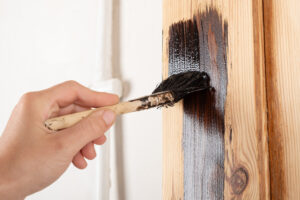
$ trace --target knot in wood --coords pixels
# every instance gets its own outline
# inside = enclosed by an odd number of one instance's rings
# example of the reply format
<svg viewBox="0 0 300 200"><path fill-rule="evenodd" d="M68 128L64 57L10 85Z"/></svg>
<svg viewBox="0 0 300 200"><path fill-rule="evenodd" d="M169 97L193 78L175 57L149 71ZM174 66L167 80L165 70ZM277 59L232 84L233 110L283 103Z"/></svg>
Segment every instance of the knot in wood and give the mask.
<svg viewBox="0 0 300 200"><path fill-rule="evenodd" d="M230 179L230 183L233 193L237 195L241 194L245 189L248 183L248 173L246 169L242 167L235 170L235 171L232 175Z"/></svg>

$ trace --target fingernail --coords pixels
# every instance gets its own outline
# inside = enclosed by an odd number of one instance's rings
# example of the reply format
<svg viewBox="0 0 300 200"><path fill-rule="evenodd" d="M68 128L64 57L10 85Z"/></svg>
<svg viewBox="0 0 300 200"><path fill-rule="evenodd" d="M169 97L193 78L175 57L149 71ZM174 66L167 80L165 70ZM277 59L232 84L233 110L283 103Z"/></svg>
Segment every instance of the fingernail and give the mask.
<svg viewBox="0 0 300 200"><path fill-rule="evenodd" d="M108 126L112 124L114 122L116 114L112 111L110 110L105 110L102 117L103 117L103 119Z"/></svg>

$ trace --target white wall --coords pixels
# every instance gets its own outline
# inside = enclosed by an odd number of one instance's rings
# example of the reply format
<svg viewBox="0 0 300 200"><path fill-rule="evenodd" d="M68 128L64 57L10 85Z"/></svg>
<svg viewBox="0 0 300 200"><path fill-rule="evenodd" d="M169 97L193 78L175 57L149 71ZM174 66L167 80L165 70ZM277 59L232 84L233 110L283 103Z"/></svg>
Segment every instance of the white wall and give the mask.
<svg viewBox="0 0 300 200"><path fill-rule="evenodd" d="M120 19L121 31L121 58L120 62L122 78L129 84L128 91L124 91L127 99L151 93L155 86L161 81L162 41L162 18L161 11L162 1L158 0L121 0L121 15ZM126 193L127 199L141 199L146 200L161 199L162 177L162 137L161 110L154 109L147 111L134 113L123 116L123 131L125 163L125 176Z"/></svg>
<svg viewBox="0 0 300 200"><path fill-rule="evenodd" d="M98 0L83 1L77 0L0 0L0 89L1 93L0 104L1 108L0 121L0 132L2 132L12 109L22 94L31 90L39 90L60 82L72 79L86 85L92 84L97 64L97 41L101 35L97 30ZM127 99L149 94L161 79L161 25L161 0L114 0L116 6L114 15L113 56L114 74L124 82L124 98ZM116 127L116 151L117 155L112 157L115 161L116 166L112 166L112 190L111 199L128 199L132 200L139 199L161 199L162 153L161 111L157 110L143 111L122 116L118 121ZM80 171L71 166L63 176L56 183L42 191L27 199L93 199L97 198L91 191L96 182L94 174L97 166L92 160L86 170Z"/></svg>

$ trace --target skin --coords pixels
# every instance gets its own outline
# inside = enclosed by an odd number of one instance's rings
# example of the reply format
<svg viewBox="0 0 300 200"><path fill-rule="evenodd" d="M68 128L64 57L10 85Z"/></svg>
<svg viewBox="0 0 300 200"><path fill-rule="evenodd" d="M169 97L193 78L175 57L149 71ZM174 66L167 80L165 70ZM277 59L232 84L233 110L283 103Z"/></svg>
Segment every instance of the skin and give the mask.
<svg viewBox="0 0 300 200"><path fill-rule="evenodd" d="M31 92L24 95L14 109L6 127L0 139L0 199L23 199L30 194L34 193L48 186L60 177L66 170L71 162L79 169L84 169L87 165L86 159L94 159L96 155L94 147L95 144L101 145L105 142L106 138L104 134L111 126L115 120L115 112L108 110L104 110L95 112L70 128L55 132L48 130L43 124L46 119L57 116L85 110L94 107L106 106L116 104L119 100L118 96L112 94L97 92L91 90L73 81L68 81L48 89L36 92Z"/></svg>

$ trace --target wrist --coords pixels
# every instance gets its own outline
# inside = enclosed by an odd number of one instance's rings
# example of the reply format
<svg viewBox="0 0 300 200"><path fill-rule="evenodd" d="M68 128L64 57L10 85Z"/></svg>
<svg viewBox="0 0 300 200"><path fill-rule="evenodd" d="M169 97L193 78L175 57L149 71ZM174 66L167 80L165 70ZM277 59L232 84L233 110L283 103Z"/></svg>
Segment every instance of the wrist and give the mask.
<svg viewBox="0 0 300 200"><path fill-rule="evenodd" d="M0 148L0 195L0 199L11 200L20 200L25 198L25 195L22 194L22 188L20 183L19 182L20 179L12 177L10 164L9 155L6 154L4 149ZM0 143L0 147L3 147L2 143L1 145ZM1 139L0 142L1 144Z"/></svg>
<svg viewBox="0 0 300 200"><path fill-rule="evenodd" d="M15 184L11 183L3 183L1 180L0 185L0 199L11 200L23 200L25 198L24 195L22 195L18 190L16 186L15 188Z"/></svg>

